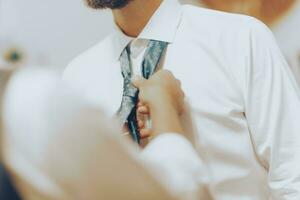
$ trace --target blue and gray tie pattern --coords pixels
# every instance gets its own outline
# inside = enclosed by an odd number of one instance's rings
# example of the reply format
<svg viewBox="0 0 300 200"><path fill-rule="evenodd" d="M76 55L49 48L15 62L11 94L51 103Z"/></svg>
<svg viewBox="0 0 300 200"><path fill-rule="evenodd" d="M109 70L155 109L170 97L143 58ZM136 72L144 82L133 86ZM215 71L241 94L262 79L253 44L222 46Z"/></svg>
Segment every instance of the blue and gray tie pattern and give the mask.
<svg viewBox="0 0 300 200"><path fill-rule="evenodd" d="M132 63L130 57L131 52L129 46L127 46L122 53L120 58L122 73L124 79L123 92L122 102L117 114L123 124L127 123L129 131L132 137L135 142L140 143L140 137L137 123L136 114L136 107L138 99L138 89L134 87L131 83L132 75L133 77L132 70ZM164 52L168 44L168 43L160 41L150 40L146 51L144 57L141 68L143 77L147 79L155 72L157 67Z"/></svg>

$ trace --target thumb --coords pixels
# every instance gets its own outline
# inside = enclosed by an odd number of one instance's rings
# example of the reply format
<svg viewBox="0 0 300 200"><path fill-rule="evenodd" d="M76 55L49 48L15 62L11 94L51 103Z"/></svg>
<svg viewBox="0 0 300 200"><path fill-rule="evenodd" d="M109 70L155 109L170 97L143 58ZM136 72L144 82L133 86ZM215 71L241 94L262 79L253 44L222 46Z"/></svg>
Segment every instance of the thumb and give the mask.
<svg viewBox="0 0 300 200"><path fill-rule="evenodd" d="M147 80L142 77L143 76L134 75L131 79L132 84L137 88L138 88L142 87L143 83Z"/></svg>

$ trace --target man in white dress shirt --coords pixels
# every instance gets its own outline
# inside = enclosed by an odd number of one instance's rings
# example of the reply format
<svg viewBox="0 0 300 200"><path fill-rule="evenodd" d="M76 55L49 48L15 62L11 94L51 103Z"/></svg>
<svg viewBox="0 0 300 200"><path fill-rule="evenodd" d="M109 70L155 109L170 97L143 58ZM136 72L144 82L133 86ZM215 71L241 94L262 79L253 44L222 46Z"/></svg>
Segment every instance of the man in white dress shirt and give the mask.
<svg viewBox="0 0 300 200"><path fill-rule="evenodd" d="M255 200L268 199L295 200L300 198L300 128L299 117L300 109L299 90L289 67L278 48L271 32L264 24L250 17L209 10L188 5L183 6L175 0L86 0L92 8L111 8L116 24L116 30L101 42L90 49L72 61L64 73L64 79L75 87L84 91L87 98L92 103L103 106L110 115L114 115L118 109L122 98L123 80L120 64L120 57L125 48L130 47L133 74L139 74L143 56L149 41L161 41L169 43L167 49L160 63L160 67L171 71L180 79L188 101L192 109L195 139L195 151L201 153L202 158L206 165L210 192L214 199L227 200ZM174 142L174 146L178 148L186 148Z"/></svg>

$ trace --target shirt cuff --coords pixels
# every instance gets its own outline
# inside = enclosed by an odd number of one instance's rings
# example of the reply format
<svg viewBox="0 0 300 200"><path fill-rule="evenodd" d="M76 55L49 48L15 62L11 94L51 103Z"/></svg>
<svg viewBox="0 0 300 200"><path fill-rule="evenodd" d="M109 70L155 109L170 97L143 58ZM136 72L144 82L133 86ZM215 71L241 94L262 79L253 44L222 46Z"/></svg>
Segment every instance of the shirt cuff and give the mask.
<svg viewBox="0 0 300 200"><path fill-rule="evenodd" d="M154 173L160 180L163 184L164 182L171 191L171 192L179 196L189 196L193 199L197 199L200 191L207 181L204 172L204 166L198 154L192 144L183 136L179 134L173 133L165 133L159 136L158 136L152 141L148 145L142 152L142 159L147 163L147 167L150 167Z"/></svg>
<svg viewBox="0 0 300 200"><path fill-rule="evenodd" d="M175 155L182 154L191 153L191 150L193 153L191 154L195 154L194 149L192 145L185 137L178 133L163 133L151 141L142 152L143 156L150 157L152 157L156 159L164 158L165 156L172 157Z"/></svg>

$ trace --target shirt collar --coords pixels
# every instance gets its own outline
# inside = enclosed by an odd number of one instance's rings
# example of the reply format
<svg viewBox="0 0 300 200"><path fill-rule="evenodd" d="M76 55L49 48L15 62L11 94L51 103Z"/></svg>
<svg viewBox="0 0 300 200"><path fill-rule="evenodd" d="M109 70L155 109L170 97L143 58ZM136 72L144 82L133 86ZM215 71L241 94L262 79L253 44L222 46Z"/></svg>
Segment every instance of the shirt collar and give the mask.
<svg viewBox="0 0 300 200"><path fill-rule="evenodd" d="M163 1L159 8L155 12L143 30L137 38L151 40L155 40L162 41L170 43L173 43L181 18L182 13L182 9L181 5L178 0L163 0ZM135 39L124 34L116 24L115 26L115 32L113 35L113 40L116 59L120 59L119 58L122 52L125 48L131 41Z"/></svg>

